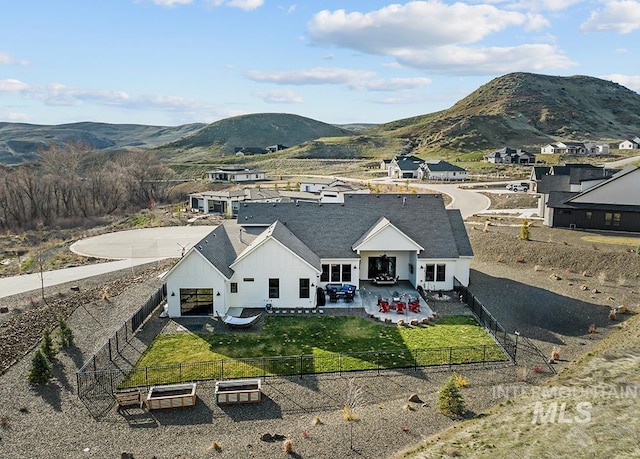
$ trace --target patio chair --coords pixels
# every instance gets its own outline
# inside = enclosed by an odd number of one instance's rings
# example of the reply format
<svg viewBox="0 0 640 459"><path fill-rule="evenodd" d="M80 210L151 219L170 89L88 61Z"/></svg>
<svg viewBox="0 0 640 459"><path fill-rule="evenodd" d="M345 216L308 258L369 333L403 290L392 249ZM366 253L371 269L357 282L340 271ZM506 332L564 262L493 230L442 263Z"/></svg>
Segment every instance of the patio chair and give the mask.
<svg viewBox="0 0 640 459"><path fill-rule="evenodd" d="M406 308L406 304L403 302L399 302L395 304L396 310L396 312L399 314L405 313L404 312Z"/></svg>
<svg viewBox="0 0 640 459"><path fill-rule="evenodd" d="M410 311L415 313L419 313L420 311L419 301L413 301L408 303L408 307Z"/></svg>
<svg viewBox="0 0 640 459"><path fill-rule="evenodd" d="M390 304L386 301L382 300L379 304L379 312L381 312L386 313L390 311Z"/></svg>

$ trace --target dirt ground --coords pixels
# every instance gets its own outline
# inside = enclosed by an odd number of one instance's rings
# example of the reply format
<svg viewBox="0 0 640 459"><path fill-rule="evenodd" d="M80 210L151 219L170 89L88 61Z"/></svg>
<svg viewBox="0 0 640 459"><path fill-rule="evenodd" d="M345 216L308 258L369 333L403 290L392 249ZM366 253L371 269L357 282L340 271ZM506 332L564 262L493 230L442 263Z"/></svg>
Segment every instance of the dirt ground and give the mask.
<svg viewBox="0 0 640 459"><path fill-rule="evenodd" d="M437 390L449 372L419 372L359 375L355 381L362 386L367 401L360 407L361 422L355 425L356 449L349 448L350 426L341 419L341 406L352 377L335 375L305 380L271 380L266 386L268 402L257 418L255 409L222 410L212 403L211 385L203 384L201 401L196 410L152 414L134 410L126 416L111 410L103 419L94 419L75 393L75 371L159 283L155 275L166 267L158 265L136 273L115 273L105 279L93 279L82 292L70 293L67 286L59 286L48 292L52 309L42 303L30 304L28 294L5 299L4 303L11 311L0 324L27 325L29 340L18 347L23 356L12 365L11 354L4 360L10 367L0 378L0 458L34 457L107 458L119 456L122 451L134 452L136 457L180 458L241 457L270 458L283 455L281 444L260 441L263 433L282 434L294 440L295 458L386 457L458 423L436 412L434 405ZM633 315L628 313L609 320L610 310L624 304L633 312L640 311L640 258L633 244L622 244L616 237L572 230L548 229L534 222L528 242L519 238L521 221L498 216L467 223L475 258L472 263L471 289L510 334L518 330L524 339L531 340L543 352L534 359L533 350L522 344L521 364L517 367L464 370L471 383L464 393L472 416L491 411L498 402L493 392L497 384L523 383L530 387L553 375L549 372L534 375L532 362L543 362L555 346L561 354L554 368L565 371L598 346L612 348L630 338L626 335L616 336ZM75 350L58 354L54 382L38 389L29 388L25 378L32 349L36 346L43 326L51 324L59 310L69 315L69 322L78 337ZM450 440L449 450L437 448L438 456L467 456L460 444L476 444L472 438ZM482 444L493 457L509 457L509 449L498 451ZM506 417L500 425L504 446L508 437L502 430L513 427ZM111 285L112 297L106 300L100 297L104 285ZM425 405L406 402L411 393L417 393ZM142 351L151 337L142 335L137 345ZM593 377L603 376L595 363L588 370ZM2 341L3 348L10 354L9 340ZM482 451L474 449L469 456L480 456ZM211 448L213 440L219 443L220 449ZM598 333L587 332L592 323ZM316 415L323 423L315 424ZM513 420L524 417L516 413ZM539 454L530 457L552 457Z"/></svg>

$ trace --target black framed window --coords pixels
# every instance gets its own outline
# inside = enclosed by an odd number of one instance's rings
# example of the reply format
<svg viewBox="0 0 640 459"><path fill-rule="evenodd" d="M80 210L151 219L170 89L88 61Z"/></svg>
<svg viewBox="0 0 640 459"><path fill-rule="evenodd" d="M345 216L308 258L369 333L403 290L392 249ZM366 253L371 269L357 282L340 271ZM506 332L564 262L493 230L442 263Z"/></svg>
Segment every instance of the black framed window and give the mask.
<svg viewBox="0 0 640 459"><path fill-rule="evenodd" d="M436 281L435 280L435 265L431 264L427 264L425 267L425 281L430 282Z"/></svg>
<svg viewBox="0 0 640 459"><path fill-rule="evenodd" d="M329 265L327 264L322 264L322 271L320 279L321 282L329 282Z"/></svg>
<svg viewBox="0 0 640 459"><path fill-rule="evenodd" d="M609 212L606 212L605 215L605 220L604 224L607 226L611 226L613 218L613 213Z"/></svg>
<svg viewBox="0 0 640 459"><path fill-rule="evenodd" d="M613 226L615 226L619 227L621 222L621 214L619 213L614 213L613 216Z"/></svg>
<svg viewBox="0 0 640 459"><path fill-rule="evenodd" d="M299 297L302 298L310 298L310 280L307 278L300 278L299 281Z"/></svg>
<svg viewBox="0 0 640 459"><path fill-rule="evenodd" d="M339 264L332 264L331 267L331 282L340 282L340 277L341 273Z"/></svg>
<svg viewBox="0 0 640 459"><path fill-rule="evenodd" d="M446 275L446 265L444 264L438 264L436 267L436 280L437 282L441 282L445 281Z"/></svg>
<svg viewBox="0 0 640 459"><path fill-rule="evenodd" d="M230 285L230 292L233 293L237 293L238 291L238 286L237 282L232 282Z"/></svg>
<svg viewBox="0 0 640 459"><path fill-rule="evenodd" d="M270 278L269 281L269 298L279 298L279 279L277 278Z"/></svg>
<svg viewBox="0 0 640 459"><path fill-rule="evenodd" d="M342 267L342 282L350 282L351 280L351 268L352 270L351 264L343 264Z"/></svg>

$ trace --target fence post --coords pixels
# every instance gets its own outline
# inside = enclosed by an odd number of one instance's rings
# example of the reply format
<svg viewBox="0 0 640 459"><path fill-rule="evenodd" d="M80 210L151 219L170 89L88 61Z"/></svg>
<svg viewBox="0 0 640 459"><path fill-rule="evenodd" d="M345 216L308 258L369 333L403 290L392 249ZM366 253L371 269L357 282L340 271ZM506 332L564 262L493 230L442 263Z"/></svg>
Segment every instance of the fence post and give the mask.
<svg viewBox="0 0 640 459"><path fill-rule="evenodd" d="M452 351L453 347L450 346L449 349L449 368L451 368L452 362Z"/></svg>
<svg viewBox="0 0 640 459"><path fill-rule="evenodd" d="M266 375L266 363L264 355L262 358L262 377L264 378Z"/></svg>
<svg viewBox="0 0 640 459"><path fill-rule="evenodd" d="M113 361L112 356L111 342L111 338L109 338L108 342L109 360L111 362Z"/></svg>
<svg viewBox="0 0 640 459"><path fill-rule="evenodd" d="M342 355L343 354L339 353L339 375L342 376Z"/></svg>
<svg viewBox="0 0 640 459"><path fill-rule="evenodd" d="M80 399L81 390L80 389L80 382L81 378L80 375L80 371L76 372L77 394Z"/></svg>
<svg viewBox="0 0 640 459"><path fill-rule="evenodd" d="M299 362L300 378L302 378L303 374L303 356L302 353L299 357Z"/></svg>
<svg viewBox="0 0 640 459"><path fill-rule="evenodd" d="M149 367L145 366L145 384L148 388L149 387L148 374L148 368Z"/></svg>
<svg viewBox="0 0 640 459"><path fill-rule="evenodd" d="M486 349L487 345L485 345L487 344L483 345L483 366L486 366Z"/></svg>
<svg viewBox="0 0 640 459"><path fill-rule="evenodd" d="M180 361L179 366L179 381L177 382L182 382L182 364Z"/></svg>

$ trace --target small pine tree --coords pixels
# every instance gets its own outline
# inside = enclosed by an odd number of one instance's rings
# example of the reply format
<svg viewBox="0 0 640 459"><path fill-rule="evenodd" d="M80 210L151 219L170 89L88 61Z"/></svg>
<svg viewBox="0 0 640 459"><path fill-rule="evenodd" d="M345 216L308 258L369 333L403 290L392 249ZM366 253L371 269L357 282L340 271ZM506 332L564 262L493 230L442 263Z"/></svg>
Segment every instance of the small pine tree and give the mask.
<svg viewBox="0 0 640 459"><path fill-rule="evenodd" d="M50 363L42 351L39 348L34 355L33 360L32 358L31 366L28 377L29 383L34 385L48 382L53 376L52 367Z"/></svg>
<svg viewBox="0 0 640 459"><path fill-rule="evenodd" d="M526 241L530 240L530 230L528 220L524 218L521 225L520 230L520 239Z"/></svg>
<svg viewBox="0 0 640 459"><path fill-rule="evenodd" d="M64 320L62 316L58 316L59 335L59 339L61 347L69 347L73 346L73 333L72 331Z"/></svg>
<svg viewBox="0 0 640 459"><path fill-rule="evenodd" d="M456 380L454 376L450 376L445 383L440 389L438 395L437 407L439 411L446 415L462 415L465 409L464 405L464 401L459 389L456 384Z"/></svg>
<svg viewBox="0 0 640 459"><path fill-rule="evenodd" d="M51 330L47 327L43 330L43 337L41 346L41 350L45 357L50 361L52 361L55 355L55 351L51 334Z"/></svg>

